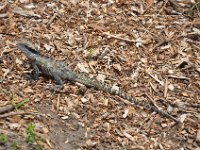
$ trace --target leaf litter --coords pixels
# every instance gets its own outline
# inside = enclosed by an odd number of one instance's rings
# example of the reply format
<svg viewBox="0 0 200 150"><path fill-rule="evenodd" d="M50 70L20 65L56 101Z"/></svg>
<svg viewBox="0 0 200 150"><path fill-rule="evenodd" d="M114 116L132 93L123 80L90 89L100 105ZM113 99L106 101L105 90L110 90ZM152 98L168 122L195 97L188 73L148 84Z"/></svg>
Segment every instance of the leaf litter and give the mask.
<svg viewBox="0 0 200 150"><path fill-rule="evenodd" d="M89 1L78 0L74 1L34 1L24 0L8 2L4 0L0 4L0 14L1 18L0 27L0 75L0 105L3 109L7 105L11 106L13 100L18 101L28 98L29 102L18 110L4 114L4 119L0 120L2 127L0 132L7 135L10 139L8 143L0 147L9 149L13 141L17 141L18 145L22 145L22 149L27 146L23 136L27 123L34 123L39 129L37 134L44 138L39 142L44 149L172 149L198 149L200 136L200 118L199 114L200 108L200 40L199 35L200 27L199 16L198 1L154 1L150 0L142 1L119 0ZM152 112L136 108L118 97L89 88L85 88L79 84L66 83L63 91L54 94L46 87L56 84L51 80L45 77L41 77L36 81L32 81L30 72L32 68L21 53L15 48L16 41L26 38L36 44L41 53L65 62L75 70L96 78L100 81L111 85L115 88L122 88L131 95L148 103L153 103L159 108L167 111L179 120L181 124L176 124L172 121Z"/></svg>

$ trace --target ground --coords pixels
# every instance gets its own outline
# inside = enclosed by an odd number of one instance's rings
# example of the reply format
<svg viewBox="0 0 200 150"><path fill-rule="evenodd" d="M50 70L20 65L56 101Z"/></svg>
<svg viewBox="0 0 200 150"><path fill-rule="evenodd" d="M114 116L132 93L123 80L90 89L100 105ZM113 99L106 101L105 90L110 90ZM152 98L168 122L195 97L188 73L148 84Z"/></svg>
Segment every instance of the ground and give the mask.
<svg viewBox="0 0 200 150"><path fill-rule="evenodd" d="M0 5L0 84L0 149L54 149L58 150L75 149L191 149L199 150L200 144L200 46L200 23L199 0L177 1L168 0L164 1L156 1L150 0L142 1L120 0L87 1L81 0L60 0L56 1L28 0L21 0L13 1L1 0ZM55 93L49 88L55 84L54 80L43 75L37 80L33 80L31 76L32 68L29 60L16 48L16 44L21 38L32 42L40 53L66 63L74 70L105 83L118 87L134 97L168 112L179 121L178 125L172 120L156 113L134 105L122 98L76 83L66 81L64 89ZM20 107L15 107L20 101L27 101Z"/></svg>

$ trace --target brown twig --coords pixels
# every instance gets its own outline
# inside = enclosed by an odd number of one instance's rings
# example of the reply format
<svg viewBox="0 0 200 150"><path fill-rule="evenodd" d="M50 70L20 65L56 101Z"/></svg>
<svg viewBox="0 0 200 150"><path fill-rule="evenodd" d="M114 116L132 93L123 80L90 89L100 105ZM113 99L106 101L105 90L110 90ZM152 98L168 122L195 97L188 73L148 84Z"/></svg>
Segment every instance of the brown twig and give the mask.
<svg viewBox="0 0 200 150"><path fill-rule="evenodd" d="M164 86L164 98L168 97L167 96L168 90L168 85L169 83L167 78L166 78Z"/></svg>
<svg viewBox="0 0 200 150"><path fill-rule="evenodd" d="M13 36L17 36L19 34L11 33L0 32L0 34L4 35Z"/></svg>
<svg viewBox="0 0 200 150"><path fill-rule="evenodd" d="M135 43L137 41L133 40L129 40L131 39L124 38L114 35L110 34L106 32L103 32L103 34L112 38L113 38L124 41L131 43Z"/></svg>
<svg viewBox="0 0 200 150"><path fill-rule="evenodd" d="M168 118L171 119L177 123L181 122L178 120L177 119L166 112L162 110L160 110L162 109L158 107L155 102L152 98L152 97L147 94L146 95L149 99L153 105L152 107L151 105L152 110L163 116Z"/></svg>
<svg viewBox="0 0 200 150"><path fill-rule="evenodd" d="M50 19L47 24L48 28L49 26L58 15L59 14L55 13L54 14Z"/></svg>
<svg viewBox="0 0 200 150"><path fill-rule="evenodd" d="M165 40L161 40L161 41L157 43L154 47L150 49L150 51L154 51L157 47L159 47L164 44L170 41Z"/></svg>
<svg viewBox="0 0 200 150"><path fill-rule="evenodd" d="M158 14L160 14L166 6L169 0L166 0L164 4L160 10L159 10Z"/></svg>
<svg viewBox="0 0 200 150"><path fill-rule="evenodd" d="M169 78L179 79L184 80L186 80L190 81L190 79L186 77L182 76L170 75L166 76Z"/></svg>
<svg viewBox="0 0 200 150"><path fill-rule="evenodd" d="M152 98L147 94L145 94L150 100L152 105L150 106L151 110L156 112L162 116L167 118L171 119L177 123L180 123L179 119L178 121L177 119L166 112L160 109ZM118 97L122 101L126 104L131 104L134 106L136 105L131 102L127 100L122 99L124 98ZM149 110L149 107L145 107L145 108ZM140 107L139 105L138 107Z"/></svg>
<svg viewBox="0 0 200 150"><path fill-rule="evenodd" d="M19 115L35 115L33 116L38 115L42 115L38 113L26 112L12 112L12 113L0 115L0 119L1 119L14 116Z"/></svg>

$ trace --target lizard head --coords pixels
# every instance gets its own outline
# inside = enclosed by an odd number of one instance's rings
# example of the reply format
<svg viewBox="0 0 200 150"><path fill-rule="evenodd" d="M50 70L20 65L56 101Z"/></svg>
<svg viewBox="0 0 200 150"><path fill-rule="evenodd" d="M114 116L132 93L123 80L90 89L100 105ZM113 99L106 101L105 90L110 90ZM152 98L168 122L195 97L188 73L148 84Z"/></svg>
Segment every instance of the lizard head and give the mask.
<svg viewBox="0 0 200 150"><path fill-rule="evenodd" d="M22 52L30 59L35 59L35 56L39 54L39 53L33 45L34 44L32 44L29 42L24 40L22 41L17 42L17 48Z"/></svg>

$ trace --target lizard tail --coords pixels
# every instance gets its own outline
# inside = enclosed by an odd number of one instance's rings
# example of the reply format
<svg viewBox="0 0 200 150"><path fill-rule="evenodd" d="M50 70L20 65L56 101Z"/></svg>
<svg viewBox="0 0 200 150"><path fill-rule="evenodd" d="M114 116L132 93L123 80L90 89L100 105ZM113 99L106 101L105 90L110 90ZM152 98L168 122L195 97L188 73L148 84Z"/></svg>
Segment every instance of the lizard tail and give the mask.
<svg viewBox="0 0 200 150"><path fill-rule="evenodd" d="M78 75L75 80L75 81L80 83L89 87L93 87L94 88L102 91L107 92L113 95L116 95L131 102L131 103L135 103L134 104L139 106L143 106L143 104L140 104L141 102L137 100L133 97L128 95L128 94L121 90L119 90L113 87L102 83L94 79L89 78L83 75Z"/></svg>

